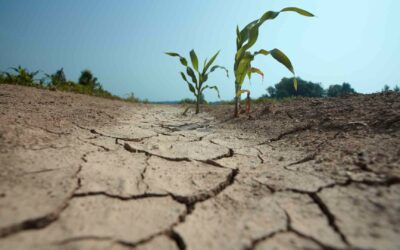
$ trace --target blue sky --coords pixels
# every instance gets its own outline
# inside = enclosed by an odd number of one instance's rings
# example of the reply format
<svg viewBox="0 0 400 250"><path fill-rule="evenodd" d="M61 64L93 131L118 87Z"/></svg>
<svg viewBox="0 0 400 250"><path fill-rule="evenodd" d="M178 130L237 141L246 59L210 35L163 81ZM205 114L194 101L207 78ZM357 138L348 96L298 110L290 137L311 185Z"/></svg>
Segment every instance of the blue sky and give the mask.
<svg viewBox="0 0 400 250"><path fill-rule="evenodd" d="M11 66L21 65L31 70L39 69L51 74L63 66L68 79L77 80L82 69L90 69L99 79L105 89L122 96L131 92L140 97L154 101L183 99L191 94L180 77L181 66L176 59L165 56L163 52L174 51L187 55L193 47L202 61L221 49L217 63L226 66L231 72L231 78L227 79L221 70L211 76L208 83L219 85L222 99L232 99L234 94L232 71L235 48L235 28L237 24L241 27L260 16L267 10L277 10L289 6L301 7L314 13L317 18L307 18L291 13L286 13L261 28L259 41L253 50L279 48L290 57L299 76L306 80L322 83L324 87L348 81L358 92L369 93L381 90L384 84L391 86L400 85L400 29L399 0L337 0L325 1L309 0L305 1L275 0L123 0L116 1L100 0L65 1L43 0L28 1L24 0L0 0L0 70L5 71ZM265 81L254 77L250 87L248 82L245 87L251 89L254 97L262 95L267 87L277 83L281 78L292 76L285 68L269 57L258 58L253 64L265 71ZM214 92L206 92L207 100L217 100Z"/></svg>

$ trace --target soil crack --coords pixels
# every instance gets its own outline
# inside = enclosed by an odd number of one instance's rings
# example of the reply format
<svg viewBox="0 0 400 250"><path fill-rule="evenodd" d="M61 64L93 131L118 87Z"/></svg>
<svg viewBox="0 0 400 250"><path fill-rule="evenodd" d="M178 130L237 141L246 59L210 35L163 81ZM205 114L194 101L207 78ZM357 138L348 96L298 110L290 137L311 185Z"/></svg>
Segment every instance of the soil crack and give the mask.
<svg viewBox="0 0 400 250"><path fill-rule="evenodd" d="M312 194L309 194L310 198L315 202L326 217L330 226L340 237L343 242L348 246L350 245L347 239L347 238L343 232L342 233L340 229L337 225L335 216L332 213L327 206L320 198L316 193Z"/></svg>

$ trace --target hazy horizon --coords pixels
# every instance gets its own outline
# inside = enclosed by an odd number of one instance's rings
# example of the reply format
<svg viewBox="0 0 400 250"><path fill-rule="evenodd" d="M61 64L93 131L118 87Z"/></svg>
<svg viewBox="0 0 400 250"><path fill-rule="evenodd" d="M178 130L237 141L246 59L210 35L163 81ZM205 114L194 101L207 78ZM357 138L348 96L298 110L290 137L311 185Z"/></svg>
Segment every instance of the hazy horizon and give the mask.
<svg viewBox="0 0 400 250"><path fill-rule="evenodd" d="M232 99L234 90L233 83L233 59L235 52L235 25L241 27L258 18L267 10L279 10L284 7L293 6L303 8L315 14L316 18L307 18L291 13L287 13L261 27L259 40L253 50L279 48L291 58L298 76L305 80L320 83L325 88L332 84L350 83L359 93L371 93L380 91L385 84L391 86L400 85L400 57L400 33L397 28L400 18L396 11L400 6L400 0L363 0L324 2L318 1L274 1L250 0L245 2L240 0L172 0L168 1L146 0L110 2L105 0L63 1L40 0L36 1L6 0L0 2L0 71L6 71L10 67L20 65L31 70L40 70L50 74L63 67L68 79L77 80L82 69L90 69L105 88L114 94L123 96L131 92L142 99L147 98L152 101L169 101L192 97L178 73L183 69L178 61L163 54L168 51L175 51L187 57L190 50L195 49L201 61L212 56L216 51L222 50L216 64L228 67L231 76L228 80L221 70L210 77L209 83L219 85L222 100ZM266 88L278 82L284 77L293 77L286 69L271 58L260 57L253 64L265 72L265 82L255 76L250 87L247 80L244 88L251 88L254 98L266 93ZM210 101L218 100L214 91L205 92L206 99Z"/></svg>

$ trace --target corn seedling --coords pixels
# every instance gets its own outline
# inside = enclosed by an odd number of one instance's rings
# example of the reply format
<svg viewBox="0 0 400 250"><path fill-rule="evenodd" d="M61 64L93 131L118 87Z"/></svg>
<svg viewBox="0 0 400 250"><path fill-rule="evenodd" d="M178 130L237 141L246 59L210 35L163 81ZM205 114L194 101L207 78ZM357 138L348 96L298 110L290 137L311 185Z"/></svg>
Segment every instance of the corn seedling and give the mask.
<svg viewBox="0 0 400 250"><path fill-rule="evenodd" d="M309 17L313 17L314 15L302 9L294 7L287 7L278 12L268 11L261 16L261 18L250 23L241 30L240 31L237 25L237 40L236 38L237 51L235 57L234 71L235 73L235 117L238 117L239 113L239 103L241 94L247 92L246 90L242 90L242 86L246 76L250 79L252 74L258 74L264 77L264 73L258 68L252 67L251 63L257 55L265 55L263 56L271 55L276 60L287 68L291 72L295 75L294 69L290 60L281 50L277 49L268 50L262 49L256 52L252 53L248 51L257 41L259 33L259 28L268 20L275 19L281 12L295 12L301 15ZM294 81L294 87L297 91L297 81L295 76Z"/></svg>
<svg viewBox="0 0 400 250"><path fill-rule="evenodd" d="M194 50L190 50L190 56L192 67L188 66L188 62L186 58L183 57L177 53L171 52L165 53L168 55L174 57L178 57L181 63L186 69L186 75L184 72L180 72L182 78L187 84L189 89L194 95L196 99L196 114L198 114L200 110L200 105L204 90L209 89L214 89L217 93L220 99L219 91L216 85L213 86L205 85L204 84L208 79L209 74L213 72L217 69L222 69L226 71L227 77L229 77L228 70L221 66L217 65L211 66L214 62L219 54L218 51L209 61L205 60L203 66L202 70L199 69L199 63L198 58ZM192 79L190 83L188 79Z"/></svg>

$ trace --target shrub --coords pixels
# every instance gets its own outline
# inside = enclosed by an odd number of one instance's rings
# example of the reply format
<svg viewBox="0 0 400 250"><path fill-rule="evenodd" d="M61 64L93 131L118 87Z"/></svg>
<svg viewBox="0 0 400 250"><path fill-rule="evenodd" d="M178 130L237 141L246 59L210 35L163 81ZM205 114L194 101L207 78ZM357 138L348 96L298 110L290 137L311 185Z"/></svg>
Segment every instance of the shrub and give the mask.
<svg viewBox="0 0 400 250"><path fill-rule="evenodd" d="M352 94L356 93L356 92L351 86L349 83L344 83L341 85L337 85L339 84L334 85L330 85L327 91L327 95L330 97L337 97L345 95Z"/></svg>
<svg viewBox="0 0 400 250"><path fill-rule="evenodd" d="M319 83L314 83L309 81L305 81L301 78L297 78L298 86L298 90L296 91L293 85L294 78L283 78L279 83L275 84L275 87L268 87L267 92L269 93L269 97L276 98L282 98L295 96L312 97L323 97L325 93L324 89L322 87Z"/></svg>
<svg viewBox="0 0 400 250"><path fill-rule="evenodd" d="M35 79L35 76L40 72L38 71L31 72L25 68L23 68L20 66L16 67L11 68L14 73L6 72L5 75L5 81L6 83L22 85L26 85L31 86L38 85L38 83Z"/></svg>

